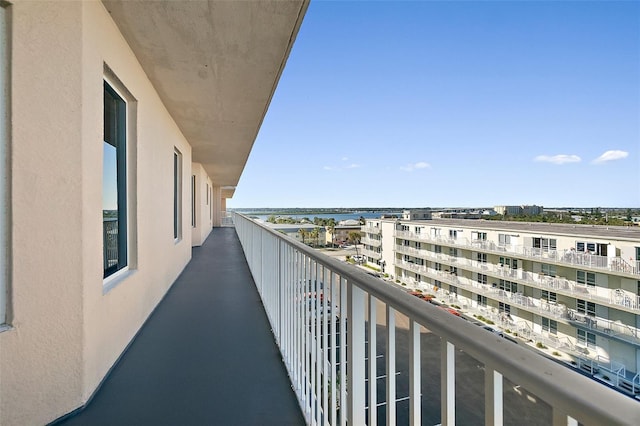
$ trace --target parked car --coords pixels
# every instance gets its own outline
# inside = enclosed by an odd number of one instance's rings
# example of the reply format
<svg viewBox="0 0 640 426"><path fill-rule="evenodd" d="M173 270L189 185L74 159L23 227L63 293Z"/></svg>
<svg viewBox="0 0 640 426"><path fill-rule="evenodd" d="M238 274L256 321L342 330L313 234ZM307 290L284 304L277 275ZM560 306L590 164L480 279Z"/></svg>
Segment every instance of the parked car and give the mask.
<svg viewBox="0 0 640 426"><path fill-rule="evenodd" d="M450 313L454 315L459 317L461 316L460 312L453 308L442 306L439 307L444 310L445 310Z"/></svg>

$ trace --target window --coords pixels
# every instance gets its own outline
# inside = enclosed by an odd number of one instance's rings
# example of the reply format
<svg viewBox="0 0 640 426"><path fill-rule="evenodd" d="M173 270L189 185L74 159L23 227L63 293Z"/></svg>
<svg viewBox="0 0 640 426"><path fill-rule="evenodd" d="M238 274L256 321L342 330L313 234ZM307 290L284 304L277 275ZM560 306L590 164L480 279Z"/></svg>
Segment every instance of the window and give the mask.
<svg viewBox="0 0 640 426"><path fill-rule="evenodd" d="M635 247L635 259L636 261L640 261L640 247Z"/></svg>
<svg viewBox="0 0 640 426"><path fill-rule="evenodd" d="M487 263L487 254L485 253L476 253L476 260L481 263Z"/></svg>
<svg viewBox="0 0 640 426"><path fill-rule="evenodd" d="M456 295L458 294L458 288L456 286L450 285L449 286L449 290L451 294Z"/></svg>
<svg viewBox="0 0 640 426"><path fill-rule="evenodd" d="M8 15L5 8L4 3L0 2L0 324L7 322L6 315L7 296L8 266L10 255L10 244L8 232L8 225L10 221L10 206L9 193L10 181L9 126L10 119L9 114L9 83L8 78L9 72L9 34Z"/></svg>
<svg viewBox="0 0 640 426"><path fill-rule="evenodd" d="M420 274L416 274L416 278L415 278L417 282L421 282L422 277L421 276Z"/></svg>
<svg viewBox="0 0 640 426"><path fill-rule="evenodd" d="M485 307L487 306L487 300L486 296L479 295L478 294L476 298L477 300L478 306Z"/></svg>
<svg viewBox="0 0 640 426"><path fill-rule="evenodd" d="M499 257L499 262L501 266L507 266L512 268L513 269L517 269L518 267L518 260L516 259L509 258L503 257Z"/></svg>
<svg viewBox="0 0 640 426"><path fill-rule="evenodd" d="M541 264L541 272L542 274L554 277L556 276L556 266L554 265L545 264Z"/></svg>
<svg viewBox="0 0 640 426"><path fill-rule="evenodd" d="M415 227L414 230L415 230L415 234L420 234L421 230L421 228L419 227Z"/></svg>
<svg viewBox="0 0 640 426"><path fill-rule="evenodd" d="M477 282L481 284L487 284L487 275L483 274L477 274Z"/></svg>
<svg viewBox="0 0 640 426"><path fill-rule="evenodd" d="M103 94L104 101L103 144L103 265L105 278L126 267L127 263L127 169L127 143L126 139L127 129L126 116L127 118L126 102L105 80Z"/></svg>
<svg viewBox="0 0 640 426"><path fill-rule="evenodd" d="M540 238L534 237L533 240L533 247L542 249L542 251L556 250L557 244L557 243L556 239Z"/></svg>
<svg viewBox="0 0 640 426"><path fill-rule="evenodd" d="M548 332L552 334L557 335L557 321L548 319L548 318L543 317L542 320L542 330Z"/></svg>
<svg viewBox="0 0 640 426"><path fill-rule="evenodd" d="M458 252L457 248L449 248L449 255L452 257L458 257Z"/></svg>
<svg viewBox="0 0 640 426"><path fill-rule="evenodd" d="M577 331L577 341L578 345L585 346L592 349L596 349L596 338L595 334L579 329Z"/></svg>
<svg viewBox="0 0 640 426"><path fill-rule="evenodd" d="M418 249L421 249L421 244L420 242L416 242L415 246L417 250ZM380 240L379 236L373 235L372 234L373 239L375 239L379 241Z"/></svg>
<svg viewBox="0 0 640 426"><path fill-rule="evenodd" d="M442 246L438 245L435 245L434 247L434 251L437 255L438 254L442 252Z"/></svg>
<svg viewBox="0 0 640 426"><path fill-rule="evenodd" d="M500 302L499 303L499 312L501 313L505 312L504 313L510 314L510 306L511 305Z"/></svg>
<svg viewBox="0 0 640 426"><path fill-rule="evenodd" d="M438 271L442 271L442 264L440 263L435 263L435 270Z"/></svg>
<svg viewBox="0 0 640 426"><path fill-rule="evenodd" d="M213 207L212 196L212 189L210 186L206 186L208 187L208 196L210 208L210 220L212 220Z"/></svg>
<svg viewBox="0 0 640 426"><path fill-rule="evenodd" d="M450 267L450 271L449 269L450 274L454 275L452 276L457 276L458 274L458 268L456 267Z"/></svg>
<svg viewBox="0 0 640 426"><path fill-rule="evenodd" d="M174 193L173 202L174 219L173 224L173 231L174 240L180 240L182 237L182 211L181 207L182 203L182 154L175 148L173 158L173 167L174 171L173 188Z"/></svg>
<svg viewBox="0 0 640 426"><path fill-rule="evenodd" d="M504 280L501 279L499 282L499 289L507 291L513 293L517 293L517 283Z"/></svg>
<svg viewBox="0 0 640 426"><path fill-rule="evenodd" d="M596 312L595 303L593 302L588 302L584 300L578 299L577 299L576 303L578 312L587 315L595 316Z"/></svg>
<svg viewBox="0 0 640 426"><path fill-rule="evenodd" d="M449 230L449 237L452 239L456 239L457 237L457 230Z"/></svg>
<svg viewBox="0 0 640 426"><path fill-rule="evenodd" d="M500 234L498 235L499 239L499 245L502 246L506 245L510 245L511 243L510 238L511 240L511 236L506 234Z"/></svg>
<svg viewBox="0 0 640 426"><path fill-rule="evenodd" d="M595 273L583 271L578 270L576 274L577 274L576 280L578 284L582 284L587 286L594 287L596 286L596 282Z"/></svg>
<svg viewBox="0 0 640 426"><path fill-rule="evenodd" d="M487 239L487 233L485 232L479 232L473 231L472 234L472 240L477 240L486 241Z"/></svg>
<svg viewBox="0 0 640 426"><path fill-rule="evenodd" d="M191 187L192 191L191 192L192 200L191 206L192 212L191 223L192 227L196 228L196 177L194 174L192 177L191 183Z"/></svg>
<svg viewBox="0 0 640 426"><path fill-rule="evenodd" d="M542 290L542 297L540 297L544 300L552 302L556 302L557 300L557 293L548 291L546 290Z"/></svg>

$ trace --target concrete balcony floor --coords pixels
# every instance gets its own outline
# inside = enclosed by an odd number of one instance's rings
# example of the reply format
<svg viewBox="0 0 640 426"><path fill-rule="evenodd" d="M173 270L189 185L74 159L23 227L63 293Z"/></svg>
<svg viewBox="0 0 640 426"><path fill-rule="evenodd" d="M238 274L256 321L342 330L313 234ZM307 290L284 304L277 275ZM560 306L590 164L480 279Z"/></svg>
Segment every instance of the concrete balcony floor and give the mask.
<svg viewBox="0 0 640 426"><path fill-rule="evenodd" d="M55 424L64 425L304 425L304 420L290 383L234 228L215 228L203 245L193 249L192 260L148 320L85 409Z"/></svg>

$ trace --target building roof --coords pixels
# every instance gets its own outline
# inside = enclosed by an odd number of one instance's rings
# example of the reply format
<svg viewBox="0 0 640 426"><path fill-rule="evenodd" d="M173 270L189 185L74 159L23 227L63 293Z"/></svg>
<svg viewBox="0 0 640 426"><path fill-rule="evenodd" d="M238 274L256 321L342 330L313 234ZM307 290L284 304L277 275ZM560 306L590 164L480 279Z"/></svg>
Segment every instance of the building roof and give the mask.
<svg viewBox="0 0 640 426"><path fill-rule="evenodd" d="M617 238L615 239L636 240L640 244L640 227L615 226L597 225L563 224L536 222L525 222L493 221L480 219L476 220L458 219L431 219L433 220L409 221L401 221L403 224L409 222L429 226L439 226L474 228L476 229L507 230L533 233L563 235L595 237L606 239Z"/></svg>

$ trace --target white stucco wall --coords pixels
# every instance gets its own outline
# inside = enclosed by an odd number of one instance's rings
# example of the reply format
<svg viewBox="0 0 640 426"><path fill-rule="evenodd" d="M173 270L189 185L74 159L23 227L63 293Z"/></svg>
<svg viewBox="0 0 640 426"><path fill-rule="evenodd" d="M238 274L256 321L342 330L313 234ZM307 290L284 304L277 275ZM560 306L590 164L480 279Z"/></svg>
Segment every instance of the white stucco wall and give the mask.
<svg viewBox="0 0 640 426"><path fill-rule="evenodd" d="M210 186L210 181L202 165L198 163L193 163L192 168L191 175L196 177L196 226L191 228L192 236L192 246L200 246L211 232L212 227L211 202L207 193ZM191 218L191 211L189 216Z"/></svg>
<svg viewBox="0 0 640 426"><path fill-rule="evenodd" d="M167 111L101 2L18 2L11 6L12 22L12 204L13 212L12 235L11 330L0 333L0 425L44 424L73 410L85 402L190 259L192 235L190 217L191 148ZM107 293L103 288L102 222L103 81L106 63L134 98L136 120L129 129L130 157L129 235L132 271ZM173 241L173 147L183 154L182 198L182 240Z"/></svg>

